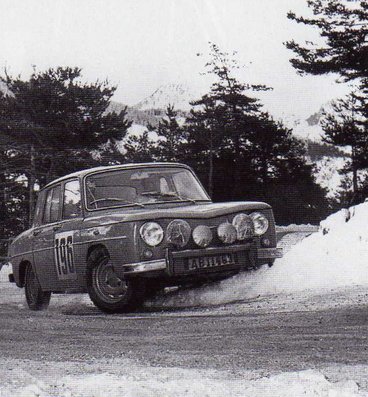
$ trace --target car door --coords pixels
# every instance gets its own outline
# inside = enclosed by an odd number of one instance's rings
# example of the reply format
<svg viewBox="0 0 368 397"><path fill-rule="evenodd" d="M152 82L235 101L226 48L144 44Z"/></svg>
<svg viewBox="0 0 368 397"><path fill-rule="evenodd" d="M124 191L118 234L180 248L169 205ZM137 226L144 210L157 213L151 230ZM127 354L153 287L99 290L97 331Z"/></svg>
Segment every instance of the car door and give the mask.
<svg viewBox="0 0 368 397"><path fill-rule="evenodd" d="M33 254L33 259L37 276L43 290L47 291L54 290L57 285L57 276L54 255L54 236L56 231L60 228L61 200L61 183L48 188L44 193L45 197L42 214L40 218L39 224L34 227L33 232L33 244L32 248Z"/></svg>
<svg viewBox="0 0 368 397"><path fill-rule="evenodd" d="M54 254L56 270L59 285L67 289L72 289L76 288L84 283L84 269L80 268L84 263L85 255L82 254L83 247L80 243L80 231L82 220L82 211L80 185L79 179L72 179L67 181L63 184L62 191L61 221L57 230L55 230L54 241L54 246L55 250Z"/></svg>

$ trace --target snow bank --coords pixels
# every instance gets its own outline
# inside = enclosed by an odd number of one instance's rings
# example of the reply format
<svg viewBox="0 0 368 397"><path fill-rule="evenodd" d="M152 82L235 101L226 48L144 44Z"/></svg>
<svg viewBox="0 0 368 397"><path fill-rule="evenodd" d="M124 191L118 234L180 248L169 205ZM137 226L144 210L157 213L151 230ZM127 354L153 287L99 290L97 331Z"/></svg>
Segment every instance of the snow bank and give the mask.
<svg viewBox="0 0 368 397"><path fill-rule="evenodd" d="M190 369L141 367L130 364L119 374L105 372L80 375L66 375L59 374L40 380L23 370L10 372L11 374L0 371L3 380L0 386L0 397L47 397L51 395L61 397L159 397L163 396L168 397L180 396L195 397L209 396L214 397L244 397L248 396L257 397L293 397L297 396L316 397L330 397L334 396L345 397L363 396L356 382L351 380L334 383L329 381L321 372L313 370L285 373L254 379L255 375L245 372L243 376L234 377L223 371L198 370Z"/></svg>
<svg viewBox="0 0 368 397"><path fill-rule="evenodd" d="M266 280L277 291L296 291L308 289L335 288L356 285L368 285L368 202L348 209L344 209L332 215L325 220L321 222L320 231L308 237L298 244L276 263L267 275Z"/></svg>

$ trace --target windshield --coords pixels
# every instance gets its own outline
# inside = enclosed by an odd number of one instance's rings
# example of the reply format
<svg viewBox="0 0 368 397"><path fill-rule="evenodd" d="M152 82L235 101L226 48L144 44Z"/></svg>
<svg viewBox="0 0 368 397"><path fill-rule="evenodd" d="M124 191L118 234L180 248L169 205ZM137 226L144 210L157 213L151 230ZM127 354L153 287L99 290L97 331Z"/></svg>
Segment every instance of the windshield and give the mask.
<svg viewBox="0 0 368 397"><path fill-rule="evenodd" d="M193 202L200 201L209 201L209 198L193 174L188 169L171 167L169 168L157 167L155 168L146 168L118 170L108 171L88 176L85 183L87 208L92 209L110 208L124 206L139 206L143 207L148 204L168 202L185 201Z"/></svg>

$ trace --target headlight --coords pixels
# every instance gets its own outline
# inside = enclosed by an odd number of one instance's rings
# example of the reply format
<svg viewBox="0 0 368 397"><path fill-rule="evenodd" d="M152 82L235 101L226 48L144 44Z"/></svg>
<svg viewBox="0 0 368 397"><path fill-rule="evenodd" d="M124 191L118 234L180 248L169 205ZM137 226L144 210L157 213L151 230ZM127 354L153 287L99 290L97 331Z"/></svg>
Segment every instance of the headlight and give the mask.
<svg viewBox="0 0 368 397"><path fill-rule="evenodd" d="M221 224L220 224L217 230L217 233L219 238L223 243L230 244L234 243L237 237L237 231L235 227L232 224L228 223L223 223Z"/></svg>
<svg viewBox="0 0 368 397"><path fill-rule="evenodd" d="M162 227L157 223L155 222L148 222L144 224L143 224L140 229L140 235L143 240L147 245L152 246L156 246L162 242L164 234Z"/></svg>
<svg viewBox="0 0 368 397"><path fill-rule="evenodd" d="M254 224L253 220L250 216L243 213L236 215L233 220L232 223L235 228L237 232L237 239L240 240L244 240L244 239L253 237L255 231L254 230Z"/></svg>
<svg viewBox="0 0 368 397"><path fill-rule="evenodd" d="M255 212L249 215L252 219L254 224L254 230L256 235L259 236L265 234L269 227L269 222L267 218L262 214L258 212Z"/></svg>
<svg viewBox="0 0 368 397"><path fill-rule="evenodd" d="M182 220L178 219L170 222L166 230L166 238L167 242L181 248L188 244L191 234L191 228L187 221Z"/></svg>
<svg viewBox="0 0 368 397"><path fill-rule="evenodd" d="M211 229L207 226L203 225L199 225L194 229L192 234L194 242L199 246L204 248L208 246L211 242L213 238L213 235Z"/></svg>

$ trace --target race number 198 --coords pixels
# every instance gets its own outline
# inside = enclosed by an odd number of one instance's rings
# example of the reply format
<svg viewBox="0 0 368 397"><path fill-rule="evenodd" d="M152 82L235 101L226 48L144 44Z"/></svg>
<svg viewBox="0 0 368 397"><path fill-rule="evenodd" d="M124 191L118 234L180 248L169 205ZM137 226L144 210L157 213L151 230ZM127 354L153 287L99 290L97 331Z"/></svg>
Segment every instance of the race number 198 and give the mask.
<svg viewBox="0 0 368 397"><path fill-rule="evenodd" d="M54 247L55 261L57 275L60 280L75 279L76 277L76 272L74 260L73 239L73 234L68 232L64 233L59 233L55 235L55 243Z"/></svg>

